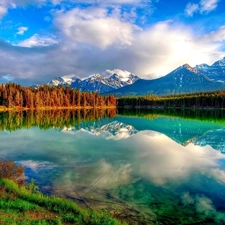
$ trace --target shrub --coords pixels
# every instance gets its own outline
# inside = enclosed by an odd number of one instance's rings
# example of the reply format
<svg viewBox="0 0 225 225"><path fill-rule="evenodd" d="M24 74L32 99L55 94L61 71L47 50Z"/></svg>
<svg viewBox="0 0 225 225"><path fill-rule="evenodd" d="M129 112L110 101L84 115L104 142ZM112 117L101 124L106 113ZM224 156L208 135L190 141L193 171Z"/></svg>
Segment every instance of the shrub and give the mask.
<svg viewBox="0 0 225 225"><path fill-rule="evenodd" d="M23 175L24 173L24 167L21 166L16 164L16 163L12 161L8 161L0 160L0 179L6 178L15 181L20 181L24 179Z"/></svg>

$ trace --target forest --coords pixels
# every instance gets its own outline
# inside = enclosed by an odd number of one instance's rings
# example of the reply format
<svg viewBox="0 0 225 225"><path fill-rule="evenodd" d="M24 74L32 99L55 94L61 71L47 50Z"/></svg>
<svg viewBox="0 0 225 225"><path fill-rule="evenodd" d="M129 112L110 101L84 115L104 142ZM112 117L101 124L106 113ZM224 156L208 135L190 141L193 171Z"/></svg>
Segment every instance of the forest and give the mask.
<svg viewBox="0 0 225 225"><path fill-rule="evenodd" d="M21 109L25 108L29 109L52 108L56 108L60 107L67 108L71 107L78 108L88 108L116 107L116 98L112 96L101 96L97 93L81 92L80 90L76 90L69 87L64 87L62 86L58 87L54 87L46 85L40 86L39 88L25 87L18 84L10 83L4 84L0 84L0 106L3 107L15 109Z"/></svg>
<svg viewBox="0 0 225 225"><path fill-rule="evenodd" d="M208 108L218 109L225 108L225 91L204 92L181 94L177 95L159 96L150 95L138 97L122 97L117 99L116 97L109 95L102 96L94 92L82 92L69 87L59 86L59 87L44 85L37 88L29 87L24 87L18 84L10 83L4 84L0 84L0 109L49 109L72 108L110 108L114 107L121 108L144 108L142 109L160 108L164 109L169 108L189 108L193 109Z"/></svg>
<svg viewBox="0 0 225 225"><path fill-rule="evenodd" d="M117 100L117 104L118 108L173 108L190 108L194 109L205 108L213 108L220 109L225 108L225 91L215 91L213 92L206 92L192 93L175 95L163 96L157 96L151 95L140 97L124 97L120 98Z"/></svg>

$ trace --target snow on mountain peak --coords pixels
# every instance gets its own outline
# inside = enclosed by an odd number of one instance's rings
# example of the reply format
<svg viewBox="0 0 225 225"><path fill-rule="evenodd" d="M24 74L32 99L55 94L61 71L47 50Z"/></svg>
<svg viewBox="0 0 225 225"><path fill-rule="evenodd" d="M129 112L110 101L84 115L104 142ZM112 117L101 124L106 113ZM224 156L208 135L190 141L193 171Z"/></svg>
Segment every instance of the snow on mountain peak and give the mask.
<svg viewBox="0 0 225 225"><path fill-rule="evenodd" d="M71 85L71 83L77 80L80 80L77 76L73 74L68 74L70 75L65 75L61 77L56 77L46 84L53 86L66 85Z"/></svg>
<svg viewBox="0 0 225 225"><path fill-rule="evenodd" d="M65 75L61 77L66 83L70 83L70 84L76 80L79 79L76 75L72 74L68 75Z"/></svg>
<svg viewBox="0 0 225 225"><path fill-rule="evenodd" d="M214 62L212 66L225 66L225 56L224 58L215 62Z"/></svg>
<svg viewBox="0 0 225 225"><path fill-rule="evenodd" d="M99 79L103 79L103 76L97 73L93 73L95 74L92 74L82 79L83 81L86 80L92 80Z"/></svg>
<svg viewBox="0 0 225 225"><path fill-rule="evenodd" d="M99 93L102 93L112 91L113 89L117 89L134 83L139 79L141 79L139 77L125 70L115 69L113 70L106 70L106 72L102 75L98 73L92 74L85 78L81 79L77 77L77 76L73 74L65 75L61 77L55 77L54 79L47 83L48 85L55 86L60 86L60 85L64 86L68 85L73 88L88 91L95 91Z"/></svg>
<svg viewBox="0 0 225 225"><path fill-rule="evenodd" d="M79 78L74 74L70 74L62 76L63 79L70 79Z"/></svg>
<svg viewBox="0 0 225 225"><path fill-rule="evenodd" d="M131 75L133 74L129 72L129 71L117 69L109 70L109 69L105 71L105 74L109 76L111 76L115 74L118 75L121 81L125 82L129 80Z"/></svg>

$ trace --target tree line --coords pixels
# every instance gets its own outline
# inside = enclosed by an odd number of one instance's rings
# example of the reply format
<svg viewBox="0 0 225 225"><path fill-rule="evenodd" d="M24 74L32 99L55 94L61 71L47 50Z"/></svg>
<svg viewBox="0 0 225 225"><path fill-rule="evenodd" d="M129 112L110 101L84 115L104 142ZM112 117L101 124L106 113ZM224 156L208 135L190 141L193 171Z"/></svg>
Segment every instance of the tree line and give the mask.
<svg viewBox="0 0 225 225"><path fill-rule="evenodd" d="M215 91L213 92L202 92L196 93L182 94L176 95L162 96L158 96L150 95L139 97L124 97L117 99L117 106L120 108L225 108L225 91Z"/></svg>
<svg viewBox="0 0 225 225"><path fill-rule="evenodd" d="M76 90L69 87L64 87L62 86L58 87L54 87L46 85L41 86L37 88L29 87L24 87L18 84L13 83L9 83L5 84L0 84L0 105L9 108L24 108L35 109L47 107L83 107L81 108L90 107L94 108L101 107L116 107L116 98L112 96L101 96L97 93L81 92L80 90Z"/></svg>

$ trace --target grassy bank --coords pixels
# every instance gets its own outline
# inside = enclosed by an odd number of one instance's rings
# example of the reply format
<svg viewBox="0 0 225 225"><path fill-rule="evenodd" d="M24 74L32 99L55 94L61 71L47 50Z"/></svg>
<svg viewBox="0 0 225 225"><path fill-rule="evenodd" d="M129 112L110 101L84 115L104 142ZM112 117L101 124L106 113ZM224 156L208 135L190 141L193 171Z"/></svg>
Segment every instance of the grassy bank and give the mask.
<svg viewBox="0 0 225 225"><path fill-rule="evenodd" d="M20 186L12 180L4 179L0 179L0 224L11 224L9 225L18 224L27 225L31 224L46 225L56 224L58 225L63 224L96 225L119 225L126 224L117 220L111 215L105 212L98 212L81 208L74 203L73 201L53 196L47 196L36 190L36 186L32 182L29 184Z"/></svg>

